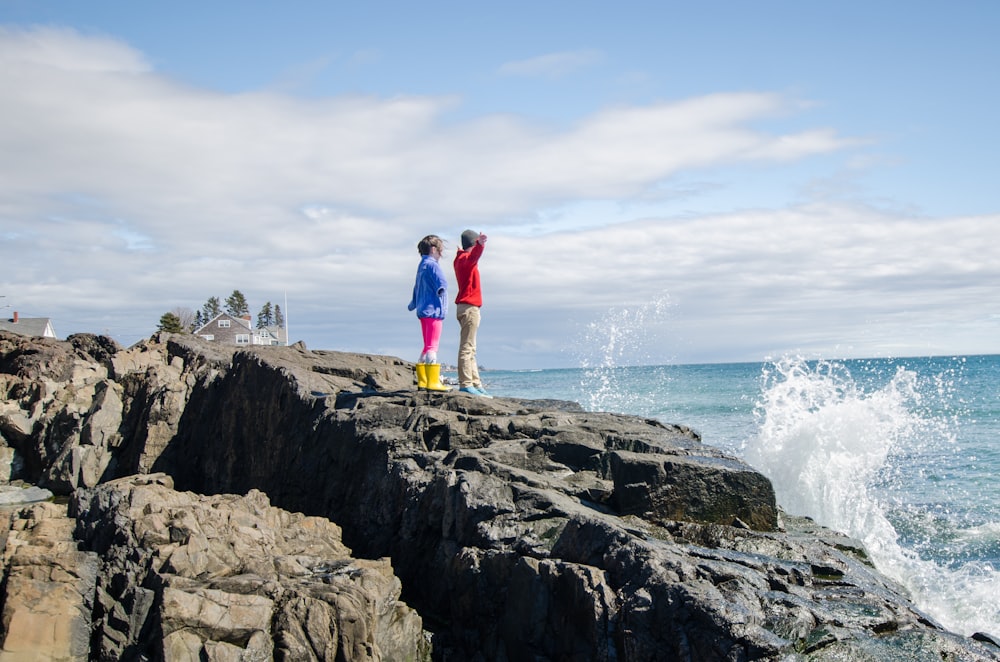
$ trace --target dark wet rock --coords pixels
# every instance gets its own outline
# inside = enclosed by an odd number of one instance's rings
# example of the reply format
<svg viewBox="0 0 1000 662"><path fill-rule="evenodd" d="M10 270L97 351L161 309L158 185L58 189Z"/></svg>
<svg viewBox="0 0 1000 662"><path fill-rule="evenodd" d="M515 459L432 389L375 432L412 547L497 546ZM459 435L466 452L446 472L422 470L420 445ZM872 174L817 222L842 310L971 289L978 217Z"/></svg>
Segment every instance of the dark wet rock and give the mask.
<svg viewBox="0 0 1000 662"><path fill-rule="evenodd" d="M699 439L689 428L637 417L585 412L576 404L415 391L412 365L396 358L309 350L303 346L230 349L189 336L161 335L124 350L95 338L75 337L72 342L31 341L0 333L0 436L12 453L10 477L71 497L82 551L110 556L98 569L91 615L95 646L108 655L135 650L193 651L210 660L241 650L288 659L333 659L304 644L343 619L343 600L397 605L337 640L342 659L389 659L387 642L421 655L412 633L417 617L439 660L667 660L1000 659L988 635L973 639L946 632L912 605L901 589L874 571L861 544L804 520L781 514L768 479ZM382 561L375 593L336 597L284 570L300 552L265 554L249 565L224 550L239 537L213 520L217 505L270 513L262 530L286 531L288 518L303 518L342 531L343 557L329 549L307 553L310 578ZM246 617L209 629L210 615L235 608ZM156 489L141 508L123 505L141 492Z"/></svg>

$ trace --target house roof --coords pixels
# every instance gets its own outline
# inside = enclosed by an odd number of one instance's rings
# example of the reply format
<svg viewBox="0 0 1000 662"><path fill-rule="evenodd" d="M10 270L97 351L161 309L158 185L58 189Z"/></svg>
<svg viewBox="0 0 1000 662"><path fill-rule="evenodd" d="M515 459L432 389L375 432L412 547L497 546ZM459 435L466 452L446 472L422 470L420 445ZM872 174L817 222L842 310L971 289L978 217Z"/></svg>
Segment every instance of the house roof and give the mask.
<svg viewBox="0 0 1000 662"><path fill-rule="evenodd" d="M56 337L52 327L50 318L28 318L20 317L15 318L0 318L0 330L26 336Z"/></svg>
<svg viewBox="0 0 1000 662"><path fill-rule="evenodd" d="M227 320L231 323L235 323L247 330L251 329L251 324L249 319L244 318L231 315L227 313L220 313L193 331L194 335L200 335L212 329L218 328L218 320Z"/></svg>

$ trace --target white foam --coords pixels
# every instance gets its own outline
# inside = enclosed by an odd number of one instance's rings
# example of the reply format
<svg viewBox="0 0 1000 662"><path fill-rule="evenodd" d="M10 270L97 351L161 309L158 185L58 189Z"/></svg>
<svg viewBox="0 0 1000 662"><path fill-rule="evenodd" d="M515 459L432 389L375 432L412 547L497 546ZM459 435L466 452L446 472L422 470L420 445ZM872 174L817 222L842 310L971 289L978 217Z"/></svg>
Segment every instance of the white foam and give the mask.
<svg viewBox="0 0 1000 662"><path fill-rule="evenodd" d="M948 629L968 635L978 631L1000 635L1000 573L989 564L974 562L947 565L921 558L914 549L904 547L887 514L885 475L893 473L891 463L919 454L921 446L954 433L948 421L931 419L924 415L922 386L914 372L901 368L882 386L864 393L843 363L831 362L808 362L800 358L786 358L765 366L761 399L758 405L759 432L744 446L744 460L772 479L779 504L791 513L810 516L818 522L864 542L878 570L907 588L916 604ZM929 386L941 396L941 379L934 379Z"/></svg>

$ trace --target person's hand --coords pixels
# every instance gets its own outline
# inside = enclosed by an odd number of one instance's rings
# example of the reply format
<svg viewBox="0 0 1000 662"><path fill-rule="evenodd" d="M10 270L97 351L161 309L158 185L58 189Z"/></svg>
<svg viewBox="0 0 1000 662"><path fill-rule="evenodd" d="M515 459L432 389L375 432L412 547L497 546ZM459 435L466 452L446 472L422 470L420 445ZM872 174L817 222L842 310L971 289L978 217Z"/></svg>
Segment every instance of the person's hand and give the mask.
<svg viewBox="0 0 1000 662"><path fill-rule="evenodd" d="M487 240L487 235L483 233L480 233L477 239L477 243L484 246Z"/></svg>

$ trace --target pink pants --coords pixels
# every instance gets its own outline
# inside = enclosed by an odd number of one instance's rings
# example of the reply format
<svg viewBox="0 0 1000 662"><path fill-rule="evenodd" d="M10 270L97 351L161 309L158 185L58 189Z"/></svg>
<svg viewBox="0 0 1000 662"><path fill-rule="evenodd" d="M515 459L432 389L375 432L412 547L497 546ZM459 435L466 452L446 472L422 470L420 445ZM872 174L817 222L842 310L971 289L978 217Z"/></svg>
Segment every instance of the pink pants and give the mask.
<svg viewBox="0 0 1000 662"><path fill-rule="evenodd" d="M420 320L424 344L422 355L432 354L436 356L443 327L443 320L434 318L419 318Z"/></svg>

